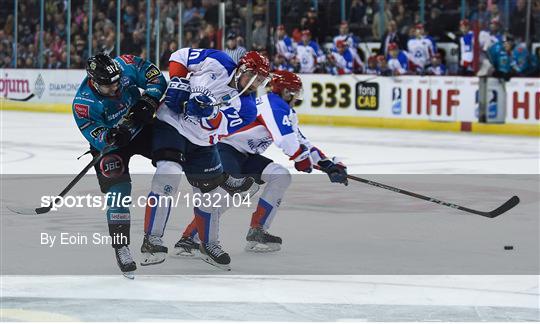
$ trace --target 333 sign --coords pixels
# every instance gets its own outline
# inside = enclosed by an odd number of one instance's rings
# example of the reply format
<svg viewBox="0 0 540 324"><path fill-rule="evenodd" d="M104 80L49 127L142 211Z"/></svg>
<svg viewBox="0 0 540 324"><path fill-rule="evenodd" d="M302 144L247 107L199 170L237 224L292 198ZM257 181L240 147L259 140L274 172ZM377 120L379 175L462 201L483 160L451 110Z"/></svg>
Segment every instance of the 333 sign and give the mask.
<svg viewBox="0 0 540 324"><path fill-rule="evenodd" d="M350 107L353 101L351 85L348 83L333 83L329 82L325 83L313 82L311 85L311 91L312 95L311 104L312 108L318 108L322 107L327 108L334 108L336 107L345 109ZM379 85L376 83L371 83L359 82L355 84L354 105L357 110L377 110L379 106L378 93L379 95Z"/></svg>
<svg viewBox="0 0 540 324"><path fill-rule="evenodd" d="M314 108L321 108L319 107L332 108L338 107L341 108L348 108L351 104L351 86L347 83L323 83L313 82L311 85L311 91L312 95L311 106Z"/></svg>

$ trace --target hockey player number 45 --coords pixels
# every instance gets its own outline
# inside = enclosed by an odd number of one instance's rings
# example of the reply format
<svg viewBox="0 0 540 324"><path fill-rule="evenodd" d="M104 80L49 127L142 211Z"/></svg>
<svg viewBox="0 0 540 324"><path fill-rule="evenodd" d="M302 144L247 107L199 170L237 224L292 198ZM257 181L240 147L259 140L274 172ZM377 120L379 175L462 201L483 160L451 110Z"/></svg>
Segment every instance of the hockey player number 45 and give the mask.
<svg viewBox="0 0 540 324"><path fill-rule="evenodd" d="M282 124L286 126L290 126L288 127L292 126L292 124L288 116L286 115L283 116Z"/></svg>

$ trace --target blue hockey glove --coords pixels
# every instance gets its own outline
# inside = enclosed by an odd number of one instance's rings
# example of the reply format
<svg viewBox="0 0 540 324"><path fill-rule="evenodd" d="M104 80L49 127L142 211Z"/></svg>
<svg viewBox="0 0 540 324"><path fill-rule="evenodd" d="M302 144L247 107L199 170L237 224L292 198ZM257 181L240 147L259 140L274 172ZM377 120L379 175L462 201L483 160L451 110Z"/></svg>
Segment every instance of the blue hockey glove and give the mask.
<svg viewBox="0 0 540 324"><path fill-rule="evenodd" d="M213 102L211 98L207 96L203 95L199 95L190 99L186 102L185 113L189 116L200 118L213 118L218 111L217 107L211 106Z"/></svg>
<svg viewBox="0 0 540 324"><path fill-rule="evenodd" d="M174 77L170 80L165 96L165 104L172 110L177 113L181 113L185 111L183 109L186 101L188 101L191 93L190 83L188 79L176 77Z"/></svg>
<svg viewBox="0 0 540 324"><path fill-rule="evenodd" d="M327 159L319 160L318 164L321 168L321 170L328 174L329 178L332 183L341 183L347 186L348 184L348 180L347 175L346 166L340 162L337 162L335 158L331 159L333 160Z"/></svg>

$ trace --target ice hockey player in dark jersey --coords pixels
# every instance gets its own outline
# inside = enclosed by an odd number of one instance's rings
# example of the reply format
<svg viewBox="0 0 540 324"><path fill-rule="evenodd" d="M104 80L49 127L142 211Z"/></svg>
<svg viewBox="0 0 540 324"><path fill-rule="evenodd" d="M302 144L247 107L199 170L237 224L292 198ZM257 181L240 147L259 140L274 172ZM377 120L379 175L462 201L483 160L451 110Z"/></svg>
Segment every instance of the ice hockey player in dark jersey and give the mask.
<svg viewBox="0 0 540 324"><path fill-rule="evenodd" d="M98 54L89 58L86 66L87 76L82 82L72 104L73 114L78 127L89 143L92 155L97 156L103 149L108 151L95 166L99 184L102 192L108 194L107 221L118 265L126 277L133 278L133 272L137 268L129 249L130 237L130 210L112 198L120 196L131 196L131 182L129 170L129 160L135 154L151 158L151 138L154 114L167 85L164 76L154 64L141 58L129 55L112 58L105 54ZM141 95L139 88L145 90Z"/></svg>

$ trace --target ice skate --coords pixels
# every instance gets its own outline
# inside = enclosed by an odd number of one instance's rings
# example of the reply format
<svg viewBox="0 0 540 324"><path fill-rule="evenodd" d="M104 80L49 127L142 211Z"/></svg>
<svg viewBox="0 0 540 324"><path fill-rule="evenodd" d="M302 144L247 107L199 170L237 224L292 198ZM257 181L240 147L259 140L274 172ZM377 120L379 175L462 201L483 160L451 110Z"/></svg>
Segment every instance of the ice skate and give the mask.
<svg viewBox="0 0 540 324"><path fill-rule="evenodd" d="M259 253L279 251L281 249L282 239L279 237L270 234L262 228L258 227L254 227L249 230L246 238L247 242L245 250L249 252L259 252Z"/></svg>
<svg viewBox="0 0 540 324"><path fill-rule="evenodd" d="M231 270L230 265L230 257L228 253L224 252L219 244L215 243L201 243L199 249L201 253L201 259L206 262L218 268L224 270L229 271Z"/></svg>
<svg viewBox="0 0 540 324"><path fill-rule="evenodd" d="M140 264L143 266L159 264L165 261L168 252L168 248L164 246L161 237L153 235L145 236L143 243L141 247L141 252L143 255L143 259Z"/></svg>
<svg viewBox="0 0 540 324"><path fill-rule="evenodd" d="M188 236L184 236L186 237L183 237L175 244L174 249L173 255L180 257L191 258L195 257L197 254L199 250L199 244L195 242L193 238Z"/></svg>
<svg viewBox="0 0 540 324"><path fill-rule="evenodd" d="M124 276L129 279L134 279L134 271L137 269L136 264L132 257L131 253L128 246L123 246L119 248L115 248L115 254L118 265Z"/></svg>

